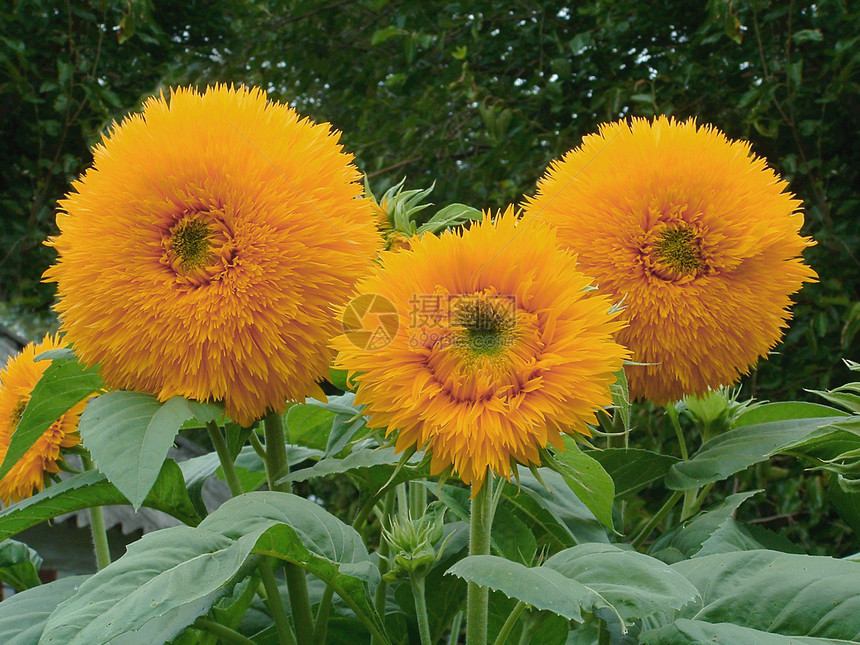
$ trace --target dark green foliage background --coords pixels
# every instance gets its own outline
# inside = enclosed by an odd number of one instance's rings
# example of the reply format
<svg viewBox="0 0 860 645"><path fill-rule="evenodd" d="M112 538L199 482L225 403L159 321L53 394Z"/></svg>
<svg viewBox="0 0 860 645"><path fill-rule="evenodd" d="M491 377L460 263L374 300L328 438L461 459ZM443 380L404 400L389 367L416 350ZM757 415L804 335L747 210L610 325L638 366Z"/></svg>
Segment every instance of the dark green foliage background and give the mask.
<svg viewBox="0 0 860 645"><path fill-rule="evenodd" d="M530 193L547 163L578 143L601 122L625 116L663 113L713 123L732 137L752 140L754 152L767 158L805 202L806 232L819 242L806 256L822 277L798 296L794 320L778 355L764 363L748 385L751 393L774 399L804 396L802 388L834 386L848 380L839 358L857 356L854 339L860 324L858 281L860 226L857 125L860 108L860 6L850 2L659 2L594 0L576 4L541 2L334 0L330 2L168 1L139 0L72 2L32 0L4 3L0 16L0 302L19 319L45 314L53 298L53 287L39 282L53 255L41 242L55 231L55 204L92 160L88 150L118 117L137 108L146 97L177 84L242 83L264 86L272 98L293 104L303 114L333 123L378 191L406 176L411 187L437 182L433 201L499 208Z"/></svg>

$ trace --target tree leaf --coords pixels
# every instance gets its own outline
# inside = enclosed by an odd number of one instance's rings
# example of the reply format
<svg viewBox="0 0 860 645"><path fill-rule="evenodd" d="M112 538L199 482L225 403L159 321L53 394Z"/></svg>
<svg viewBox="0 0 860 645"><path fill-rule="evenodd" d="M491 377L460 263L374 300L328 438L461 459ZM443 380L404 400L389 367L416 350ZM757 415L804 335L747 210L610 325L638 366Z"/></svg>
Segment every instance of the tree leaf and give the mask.
<svg viewBox="0 0 860 645"><path fill-rule="evenodd" d="M178 526L150 533L128 546L126 554L82 583L76 594L58 606L47 621L41 641L77 645L107 643L122 636L125 642L162 643L175 637L198 617L208 611L214 602L227 592L227 587L240 572L258 538L268 527L262 527L236 541L213 531L183 526Z"/></svg>
<svg viewBox="0 0 860 645"><path fill-rule="evenodd" d="M42 635L46 621L57 605L73 595L89 576L69 576L47 584L39 586L17 594L0 602L0 641L5 645L37 645Z"/></svg>
<svg viewBox="0 0 860 645"><path fill-rule="evenodd" d="M675 490L685 490L697 488L709 483L721 480L754 464L763 461L784 449L800 442L820 428L826 428L844 417L818 417L816 418L779 421L752 425L733 429L706 442L690 460L679 462L671 466L666 481L669 488Z"/></svg>
<svg viewBox="0 0 860 645"><path fill-rule="evenodd" d="M0 469L1 480L20 459L58 418L89 395L96 393L103 385L96 366L86 368L75 360L54 360L46 369L32 391L30 399L12 436L5 456Z"/></svg>
<svg viewBox="0 0 860 645"><path fill-rule="evenodd" d="M597 450L588 453L603 466L614 482L616 499L625 498L631 496L654 481L661 479L666 475L673 464L677 463L680 459L671 455L665 455L642 449L609 448L611 449Z"/></svg>
<svg viewBox="0 0 860 645"><path fill-rule="evenodd" d="M203 424L220 416L220 408L214 405L189 401L181 397L173 397L163 404L153 396L139 392L114 391L103 395L92 401L81 416L79 428L84 445L90 452L99 468L136 509L140 507L156 479L169 450L179 429L186 420L196 418Z"/></svg>
<svg viewBox="0 0 860 645"><path fill-rule="evenodd" d="M8 538L41 522L66 513L103 505L127 504L128 500L106 478L102 472L89 471L71 477L42 491L38 494L0 511L0 539ZM162 465L162 470L143 505L168 513L186 524L196 525L200 520L188 496L180 469L173 460L168 460Z"/></svg>
<svg viewBox="0 0 860 645"><path fill-rule="evenodd" d="M24 543L11 540L5 540L0 545L0 580L13 588L18 592L41 585L38 573L43 561L37 552Z"/></svg>
<svg viewBox="0 0 860 645"><path fill-rule="evenodd" d="M780 553L775 551L760 550L712 554L673 564L671 568L693 583L702 595L703 605L698 608L685 608L678 616L713 623L732 623L752 629L794 636L808 636L855 641L860 635L860 588L856 582L860 577L860 563L826 557Z"/></svg>

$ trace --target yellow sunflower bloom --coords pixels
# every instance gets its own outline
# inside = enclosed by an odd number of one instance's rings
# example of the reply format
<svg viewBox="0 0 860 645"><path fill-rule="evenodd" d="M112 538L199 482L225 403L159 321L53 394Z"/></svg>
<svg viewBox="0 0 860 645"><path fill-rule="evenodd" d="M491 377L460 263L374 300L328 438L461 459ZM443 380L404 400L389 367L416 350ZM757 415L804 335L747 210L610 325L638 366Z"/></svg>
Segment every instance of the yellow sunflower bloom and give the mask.
<svg viewBox="0 0 860 645"><path fill-rule="evenodd" d="M365 404L370 426L398 433L396 449L430 448L432 475L452 466L462 480L480 491L489 468L505 478L512 474L512 459L524 464L539 463L539 450L549 443L561 448L561 433L588 433L597 408L611 404L610 386L628 353L611 338L624 324L611 312L611 299L587 288L592 280L576 270L574 255L557 247L555 232L546 225L521 226L512 207L494 221L487 217L464 233L452 232L413 239L411 249L384 252L374 273L358 283L357 291L391 303L398 316L397 324L387 324L387 343L356 342L357 336L349 332L336 338L337 365L348 370L357 387L356 403Z"/></svg>
<svg viewBox="0 0 860 645"><path fill-rule="evenodd" d="M358 277L368 270L381 244L368 200L361 198L360 176L327 124L315 125L284 105L268 101L261 90L217 86L200 93L190 89L176 89L169 99L150 98L141 114L124 119L94 151L94 165L73 187L56 219L61 233L49 242L58 251L58 262L46 272L46 280L58 283L58 310L65 336L85 364L99 363L104 381L112 388L151 392L163 400L178 394L196 400L224 400L229 416L246 425L292 401L320 391L314 382L326 374L331 355L326 345L338 329L332 305L344 305Z"/></svg>
<svg viewBox="0 0 860 645"><path fill-rule="evenodd" d="M54 422L24 455L0 482L0 499L5 504L27 498L44 488L46 474L60 472L56 462L61 461L61 448L72 448L80 443L77 428L79 417L86 403L86 399L76 405ZM51 361L33 361L35 355L65 346L58 337L47 335L39 344L30 343L17 355L10 358L0 375L0 464L4 460L13 434L29 401L32 390Z"/></svg>
<svg viewBox="0 0 860 645"><path fill-rule="evenodd" d="M597 134L585 137L581 146L551 165L539 183L537 195L526 203L525 221L547 221L556 227L560 242L578 254L580 270L594 277L601 290L624 300L629 324L617 338L633 351L633 360L651 364L627 369L632 396L665 403L735 382L778 343L790 314L791 295L818 276L802 261L801 252L813 242L799 234L803 221L799 203L763 159L753 156L748 143L729 140L712 126L697 127L694 121L678 122L661 117L653 121L641 119L604 125Z"/></svg>

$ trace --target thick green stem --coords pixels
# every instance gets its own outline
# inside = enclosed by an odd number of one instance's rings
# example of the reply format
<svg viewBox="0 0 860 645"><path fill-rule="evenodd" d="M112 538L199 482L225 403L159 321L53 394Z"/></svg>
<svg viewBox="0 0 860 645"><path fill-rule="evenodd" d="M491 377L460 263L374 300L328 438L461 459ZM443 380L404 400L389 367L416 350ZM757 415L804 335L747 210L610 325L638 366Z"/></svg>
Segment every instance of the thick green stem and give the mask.
<svg viewBox="0 0 860 645"><path fill-rule="evenodd" d="M225 438L216 422L212 421L207 423L207 429L211 440L218 456L227 483L232 496L237 496L242 494L243 490L237 474L232 456L229 451Z"/></svg>
<svg viewBox="0 0 860 645"><path fill-rule="evenodd" d="M495 645L505 645L512 630L520 616L527 606L524 602L520 601L508 617L502 627L495 641Z"/></svg>
<svg viewBox="0 0 860 645"><path fill-rule="evenodd" d="M289 466L287 458L285 432L281 413L271 413L264 419L265 444L268 465L267 478L270 490L275 490L285 492L291 492L291 485L289 481L279 484L278 481L289 474Z"/></svg>
<svg viewBox="0 0 860 645"><path fill-rule="evenodd" d="M103 569L111 563L110 552L102 506L97 506L89 508L90 518L90 524L96 562L99 570ZM81 458L84 470L94 470L95 467L89 456L81 454Z"/></svg>
<svg viewBox="0 0 860 645"><path fill-rule="evenodd" d="M656 527L665 517L683 495L682 491L674 491L670 497L633 540L631 545L635 548L639 548L651 534Z"/></svg>
<svg viewBox="0 0 860 645"><path fill-rule="evenodd" d="M276 412L268 414L264 421L265 445L268 465L267 478L270 491L291 492L291 485L289 481L277 482L289 474L286 447L286 440L282 416ZM302 568L292 563L286 563L284 567L295 629L299 645L314 645L314 626L305 572Z"/></svg>
<svg viewBox="0 0 860 645"><path fill-rule="evenodd" d="M280 594L275 576L272 568L269 559L263 558L259 565L260 576L266 592L266 602L275 624L281 645L296 645L296 640L291 630L288 617L282 604Z"/></svg>
<svg viewBox="0 0 860 645"><path fill-rule="evenodd" d="M375 591L374 600L374 606L377 613L383 621L385 617L387 590L387 582L381 577ZM380 576L384 576L388 571L389 567L388 562L388 558L390 547L387 541L380 537L380 543L378 553L378 564ZM382 524L387 523L394 510L396 495L395 490L391 489L385 493L382 516ZM381 645L382 641L375 635L372 636L371 645Z"/></svg>
<svg viewBox="0 0 860 645"><path fill-rule="evenodd" d="M425 595L425 577L422 575L411 575L410 579L414 600L419 630L421 645L432 645Z"/></svg>
<svg viewBox="0 0 860 645"><path fill-rule="evenodd" d="M288 617L283 607L275 577L269 559L263 557L258 566L266 593L266 602L276 626L279 636L279 640L282 645L296 645L296 641L291 630ZM225 439L217 423L213 421L206 424L209 435L217 454L229 488L233 496L241 495L243 491L231 456Z"/></svg>
<svg viewBox="0 0 860 645"><path fill-rule="evenodd" d="M409 504L412 517L417 518L422 517L425 513L427 505L427 488L422 484L416 481L409 482Z"/></svg>
<svg viewBox="0 0 860 645"><path fill-rule="evenodd" d="M684 435L679 422L679 414L674 405L670 404L665 407L678 439L681 455L684 460L689 459L688 451ZM684 492L684 501L682 507L682 521L692 514L690 510L695 501L696 495L696 490L689 490Z"/></svg>
<svg viewBox="0 0 860 645"><path fill-rule="evenodd" d="M471 518L469 556L489 555L492 518L492 475L489 475L484 484L471 501ZM487 639L488 599L489 589L469 581L467 588L466 633L466 645L487 645Z"/></svg>
<svg viewBox="0 0 860 645"><path fill-rule="evenodd" d="M226 626L204 617L199 617L195 622L193 626L218 637L220 641L240 645L255 645L254 641Z"/></svg>
<svg viewBox="0 0 860 645"><path fill-rule="evenodd" d="M606 624L603 620L599 620L598 627L598 645L610 645L610 634L607 628L606 629Z"/></svg>
<svg viewBox="0 0 860 645"><path fill-rule="evenodd" d="M317 613L315 621L314 638L314 642L320 644L325 643L327 635L327 628L334 591L333 586L330 584L325 588Z"/></svg>

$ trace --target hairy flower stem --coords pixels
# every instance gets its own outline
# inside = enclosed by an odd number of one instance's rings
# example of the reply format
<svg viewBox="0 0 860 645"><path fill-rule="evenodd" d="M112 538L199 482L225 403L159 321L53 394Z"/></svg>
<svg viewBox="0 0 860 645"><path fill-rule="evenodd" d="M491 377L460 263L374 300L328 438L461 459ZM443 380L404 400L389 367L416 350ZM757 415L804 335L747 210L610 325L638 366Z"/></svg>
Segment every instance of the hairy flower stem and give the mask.
<svg viewBox="0 0 860 645"><path fill-rule="evenodd" d="M381 577L375 591L374 600L374 606L379 616L384 621L386 605L387 585L386 581ZM390 550L390 546L387 540L380 537L380 543L378 552L379 558L378 562L380 577L389 571L388 557ZM391 489L385 493L383 505L382 518L382 524L385 525L394 511L396 495L395 490ZM382 641L374 634L371 641L371 645L381 645Z"/></svg>
<svg viewBox="0 0 860 645"><path fill-rule="evenodd" d="M281 602L276 579L269 559L263 557L258 566L266 593L266 602L276 626L280 642L284 645L296 645L296 640L292 633L288 618ZM243 492L237 473L224 436L216 422L212 421L206 424L209 435L217 454L229 488L232 496L240 496Z"/></svg>
<svg viewBox="0 0 860 645"><path fill-rule="evenodd" d="M98 569L101 570L108 566L111 562L110 552L109 548L103 511L102 506L98 506L89 508L90 518L90 524L95 556ZM96 469L88 455L80 454L84 470L88 471Z"/></svg>
<svg viewBox="0 0 860 645"><path fill-rule="evenodd" d="M278 481L289 474L284 426L281 414L273 411L264 419L265 445L268 464L267 477L270 490L291 493L291 484L287 481L279 484ZM303 569L292 563L285 563L286 578L295 629L299 645L314 645L314 626L305 573Z"/></svg>
<svg viewBox="0 0 860 645"><path fill-rule="evenodd" d="M334 589L332 585L328 584L325 589L319 605L315 621L314 640L315 643L322 644L326 642L328 622L334 593Z"/></svg>
<svg viewBox="0 0 860 645"><path fill-rule="evenodd" d="M471 499L471 515L469 556L488 555L490 551L490 540L492 521L492 477L490 473L479 492ZM467 588L466 631L466 645L487 645L488 598L489 589L469 581Z"/></svg>
<svg viewBox="0 0 860 645"><path fill-rule="evenodd" d="M633 548L639 548L651 534L656 527L676 504L683 494L681 491L674 491L666 502L643 528L632 541Z"/></svg>
<svg viewBox="0 0 860 645"><path fill-rule="evenodd" d="M426 602L425 591L425 575L410 575L410 581L413 594L420 637L421 645L432 645Z"/></svg>
<svg viewBox="0 0 860 645"><path fill-rule="evenodd" d="M688 451L683 433L679 421L679 414L674 405L668 404L665 409L670 419L679 442L679 446L682 458L685 460L689 459ZM684 500L682 508L681 522L693 514L692 506L695 502L698 490L692 489L684 492Z"/></svg>
<svg viewBox="0 0 860 645"><path fill-rule="evenodd" d="M211 421L207 423L207 429L211 440L218 456L227 484L232 496L237 496L242 494L243 490L236 471L233 458L229 451L225 438L216 421Z"/></svg>
<svg viewBox="0 0 860 645"><path fill-rule="evenodd" d="M510 634L510 633L527 605L524 602L520 601L508 617L502 627L495 641L494 645L505 645Z"/></svg>
<svg viewBox="0 0 860 645"><path fill-rule="evenodd" d="M220 641L237 645L255 645L254 641L226 626L204 617L200 617L195 622L193 626L218 637Z"/></svg>

